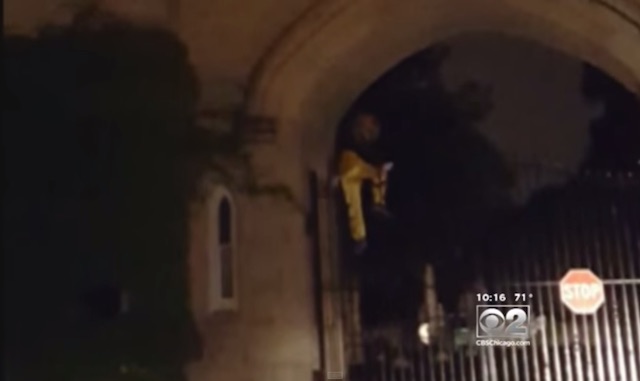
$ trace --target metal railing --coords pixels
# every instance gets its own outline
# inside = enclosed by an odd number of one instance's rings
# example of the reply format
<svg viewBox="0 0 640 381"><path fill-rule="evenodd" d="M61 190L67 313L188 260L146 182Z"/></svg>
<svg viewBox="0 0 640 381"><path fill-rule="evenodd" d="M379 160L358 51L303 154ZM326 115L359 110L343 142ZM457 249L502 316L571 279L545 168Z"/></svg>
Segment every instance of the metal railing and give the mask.
<svg viewBox="0 0 640 381"><path fill-rule="evenodd" d="M354 284L349 285L349 297L344 300L349 348L350 380L385 381L640 381L640 177L636 174L616 174L604 172L573 177L567 184L533 197L517 216L498 227L475 250L477 278L481 279L486 293L512 295L525 294L533 297L526 302L510 300L511 304L527 304L530 308L530 340L528 346L496 347L479 347L475 344L477 317L469 312L464 316L445 316L438 307L432 279L425 279L424 321L429 324L430 337L427 345L419 340L416 329L413 337L400 329L390 333L373 333L364 331L358 324L357 305L358 291ZM562 304L558 287L559 281L569 268L590 268L603 279L606 302L593 316L575 315ZM477 290L469 291L473 300Z"/></svg>

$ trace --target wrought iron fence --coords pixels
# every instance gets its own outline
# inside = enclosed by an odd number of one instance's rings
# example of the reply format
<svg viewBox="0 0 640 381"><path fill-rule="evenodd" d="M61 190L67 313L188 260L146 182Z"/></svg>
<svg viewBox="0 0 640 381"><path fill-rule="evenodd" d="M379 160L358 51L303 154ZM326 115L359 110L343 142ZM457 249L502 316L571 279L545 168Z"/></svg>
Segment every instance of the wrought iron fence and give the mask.
<svg viewBox="0 0 640 381"><path fill-rule="evenodd" d="M462 303L457 316L446 316L439 307L434 288L434 275L429 266L425 272L425 298L420 320L422 324L419 337L417 327L391 327L388 332L363 330L359 322L358 305L359 291L356 279L343 273L343 308L345 327L345 355L350 368L348 378L355 380L382 381L640 381L640 175L619 173L582 173L534 195L525 206L496 227L473 248L475 261L469 263L477 276L476 289L466 290L467 304ZM529 345L505 347L477 347L475 304L501 304L477 300L479 293L506 295L506 302L530 306ZM560 300L559 281L569 268L589 268L603 280L606 301L594 315L575 315Z"/></svg>

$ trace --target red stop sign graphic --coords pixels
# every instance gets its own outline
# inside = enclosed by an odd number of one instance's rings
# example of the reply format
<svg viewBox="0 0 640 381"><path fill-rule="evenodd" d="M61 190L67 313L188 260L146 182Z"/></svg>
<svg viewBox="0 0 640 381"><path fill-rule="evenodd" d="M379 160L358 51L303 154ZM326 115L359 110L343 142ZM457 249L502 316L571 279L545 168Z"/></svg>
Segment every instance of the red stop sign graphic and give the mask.
<svg viewBox="0 0 640 381"><path fill-rule="evenodd" d="M604 285L600 278L588 269L572 269L567 272L560 282L560 296L562 301L573 313L582 315L593 314L601 307L605 300Z"/></svg>

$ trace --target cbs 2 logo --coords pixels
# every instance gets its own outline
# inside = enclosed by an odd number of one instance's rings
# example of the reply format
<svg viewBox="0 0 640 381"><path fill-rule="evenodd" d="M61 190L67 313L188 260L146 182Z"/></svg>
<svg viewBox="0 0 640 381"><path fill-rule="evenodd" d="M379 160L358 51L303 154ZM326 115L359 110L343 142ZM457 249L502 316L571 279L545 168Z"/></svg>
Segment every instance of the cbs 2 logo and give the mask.
<svg viewBox="0 0 640 381"><path fill-rule="evenodd" d="M516 306L477 306L477 337L481 338L484 337L525 338L529 336L529 322L530 310L529 306L522 305Z"/></svg>

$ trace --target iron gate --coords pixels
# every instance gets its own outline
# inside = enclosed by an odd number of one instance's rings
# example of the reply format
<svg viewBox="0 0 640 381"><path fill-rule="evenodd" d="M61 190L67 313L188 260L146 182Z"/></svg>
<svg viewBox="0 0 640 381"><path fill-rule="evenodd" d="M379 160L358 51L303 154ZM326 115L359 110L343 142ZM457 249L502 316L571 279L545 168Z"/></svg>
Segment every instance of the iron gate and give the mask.
<svg viewBox="0 0 640 381"><path fill-rule="evenodd" d="M484 287L483 292L506 294L512 304L516 294L525 295L531 312L530 345L518 347L479 347L475 345L475 314L469 313L464 316L448 317L437 311L431 271L425 273L425 301L421 321L428 324L429 344L423 344L417 335L395 335L395 339L371 339L371 335L362 329L359 323L358 305L359 291L355 278L351 277L344 283L342 296L345 332L345 354L349 370L347 379L373 381L640 381L640 184L637 174L594 173L572 180L569 184L538 193L526 206L503 224L495 228L474 250L475 270ZM590 268L604 281L606 302L593 316L576 316L560 302L558 282L569 268ZM478 301L475 289L467 295L476 304L491 304Z"/></svg>

